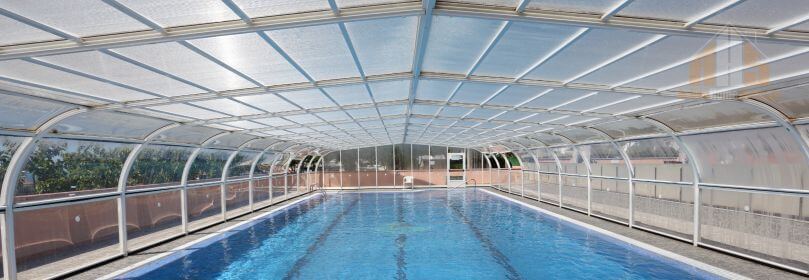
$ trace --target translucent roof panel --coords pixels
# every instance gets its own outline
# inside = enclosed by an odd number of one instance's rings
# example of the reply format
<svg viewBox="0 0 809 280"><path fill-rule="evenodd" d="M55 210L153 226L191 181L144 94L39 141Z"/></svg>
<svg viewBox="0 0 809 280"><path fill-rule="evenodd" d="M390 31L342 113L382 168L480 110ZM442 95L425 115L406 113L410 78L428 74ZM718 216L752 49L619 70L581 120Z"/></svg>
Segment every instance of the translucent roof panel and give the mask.
<svg viewBox="0 0 809 280"><path fill-rule="evenodd" d="M100 1L88 0L60 1L39 1L11 0L0 3L0 8L5 9L22 16L68 33L77 37L82 37L105 34L118 33L150 29L136 20L119 11L111 6Z"/></svg>
<svg viewBox="0 0 809 280"><path fill-rule="evenodd" d="M550 53L559 45L575 33L579 31L579 28L546 24L535 24L519 22L514 22L500 40L483 60L473 75L484 76L509 77L514 78L521 74Z"/></svg>
<svg viewBox="0 0 809 280"><path fill-rule="evenodd" d="M7 60L5 61L0 61L0 76L31 83L69 91L81 95L86 95L110 101L130 101L155 98L156 96L125 88L62 71L52 68L21 60Z"/></svg>
<svg viewBox="0 0 809 280"><path fill-rule="evenodd" d="M320 91L313 89L311 90L305 90L290 92L286 92L279 94L286 98L295 104L302 107L306 109L310 109L328 107L333 107L338 106Z"/></svg>
<svg viewBox="0 0 809 280"><path fill-rule="evenodd" d="M255 87L255 85L244 79L232 72L188 48L179 43L173 42L135 46L111 50L114 52L139 62L166 72L170 74L212 90L219 91Z"/></svg>
<svg viewBox="0 0 809 280"><path fill-rule="evenodd" d="M215 100L210 100L194 102L192 104L208 109L236 116L259 114L264 112L259 110L253 107L234 101L230 99L213 99Z"/></svg>
<svg viewBox="0 0 809 280"><path fill-rule="evenodd" d="M416 99L424 100L441 101L447 101L450 97L455 91L455 88L459 87L460 82L439 80L423 80L418 83L416 91Z"/></svg>
<svg viewBox="0 0 809 280"><path fill-rule="evenodd" d="M118 0L124 5L141 15L162 26L167 27L190 25L196 24L240 19L225 4L220 1L210 0L191 0L169 1L149 1L127 0Z"/></svg>
<svg viewBox="0 0 809 280"><path fill-rule="evenodd" d="M371 103L372 101L367 90L365 86L360 84L355 84L353 85L349 85L334 87L329 87L324 89L329 96L336 101L339 105L343 106L366 103Z"/></svg>
<svg viewBox="0 0 809 280"><path fill-rule="evenodd" d="M308 12L326 10L330 10L328 1L324 0L278 0L274 1L252 0L234 0L235 3L246 13L251 17L258 17Z"/></svg>
<svg viewBox="0 0 809 280"><path fill-rule="evenodd" d="M22 44L31 42L44 41L57 40L62 38L40 30L18 21L2 16L0 16L0 34L4 34L4 36L0 37L0 46L16 44Z"/></svg>
<svg viewBox="0 0 809 280"><path fill-rule="evenodd" d="M774 121L768 116L751 105L738 102L720 102L679 110L674 110L649 116L668 125L674 129L680 131L723 126L748 124Z"/></svg>
<svg viewBox="0 0 809 280"><path fill-rule="evenodd" d="M106 79L131 86L164 96L174 96L191 94L204 92L204 90L160 74L156 73L101 52L91 51L93 52L83 52L60 55L41 57L36 59L63 67Z"/></svg>
<svg viewBox="0 0 809 280"><path fill-rule="evenodd" d="M435 16L433 19L426 49L423 67L424 71L462 74L466 74L474 64L478 56L486 49L491 38L496 34L502 23L501 21L472 19L460 17Z"/></svg>
<svg viewBox="0 0 809 280"><path fill-rule="evenodd" d="M635 119L628 119L630 120L612 121L593 125L593 127L602 131L609 135L610 137L618 139L635 136L665 133L664 131L648 122Z"/></svg>
<svg viewBox="0 0 809 280"><path fill-rule="evenodd" d="M255 129L266 128L267 126L256 122L244 120L239 121L225 122L224 121L223 125L234 127L242 129Z"/></svg>
<svg viewBox="0 0 809 280"><path fill-rule="evenodd" d="M804 178L809 175L809 169L798 144L787 133L784 128L772 128L683 136L682 139L691 151L698 159L701 177L701 181L709 183L729 184L745 186L755 186L775 188L808 189Z"/></svg>
<svg viewBox="0 0 809 280"><path fill-rule="evenodd" d="M212 137L223 132L223 131L216 129L206 127L186 125L167 130L156 137L154 141L172 142L190 144L200 144Z"/></svg>
<svg viewBox="0 0 809 280"><path fill-rule="evenodd" d="M351 22L345 24L364 72L367 75L375 75L405 72L410 71L414 51L417 22L417 17L398 17L387 19Z"/></svg>
<svg viewBox="0 0 809 280"><path fill-rule="evenodd" d="M524 104L525 107L548 109L567 105L577 101L593 93L593 91L575 89L557 88L550 91L528 103Z"/></svg>
<svg viewBox="0 0 809 280"><path fill-rule="evenodd" d="M326 80L359 76L346 42L337 24L331 24L269 31L265 33L276 43L315 80Z"/></svg>
<svg viewBox="0 0 809 280"><path fill-rule="evenodd" d="M285 116L284 118L291 121L302 124L306 124L324 122L320 118L313 114L303 114L299 115L295 115Z"/></svg>
<svg viewBox="0 0 809 280"><path fill-rule="evenodd" d="M711 17L705 20L705 23L724 25L765 28L767 29L772 28L784 23L785 20L801 18L809 13L809 7L806 6L806 2L801 0L779 0L777 5L773 5L773 1L763 0L748 0L729 9Z"/></svg>
<svg viewBox="0 0 809 280"><path fill-rule="evenodd" d="M239 133L231 133L215 139L209 146L215 147L232 148L237 148L248 141L252 140L257 138L257 137L250 135Z"/></svg>
<svg viewBox="0 0 809 280"><path fill-rule="evenodd" d="M639 112L645 110L668 105L680 101L680 99L669 97L649 95L644 95L642 97L619 103L611 104L605 107L599 108L592 111L597 113L616 114L627 114Z"/></svg>
<svg viewBox="0 0 809 280"><path fill-rule="evenodd" d="M307 82L306 78L296 69L267 42L257 34L253 33L246 33L233 35L204 38L190 41L192 44L230 66L265 85L275 85Z"/></svg>
<svg viewBox="0 0 809 280"><path fill-rule="evenodd" d="M641 45L654 37L652 34L637 32L612 29L590 29L590 30L560 52L548 60L539 67L529 73L526 77L527 79L561 81L571 79L578 75L587 71L601 63L609 60L634 47Z"/></svg>
<svg viewBox="0 0 809 280"><path fill-rule="evenodd" d="M150 109L186 117L197 119L211 119L218 118L227 117L227 115L198 107L185 104L172 104L168 105L164 105L148 107Z"/></svg>
<svg viewBox="0 0 809 280"><path fill-rule="evenodd" d="M529 9L534 9L549 10L562 11L584 13L602 14L608 10L616 4L616 0L534 0L529 2L526 8Z"/></svg>
<svg viewBox="0 0 809 280"><path fill-rule="evenodd" d="M391 81L375 82L369 83L373 97L376 102L380 102L400 100L407 100L409 92L410 84L410 80L399 80L395 81Z"/></svg>
<svg viewBox="0 0 809 280"><path fill-rule="evenodd" d="M298 108L287 102L283 99L273 94L262 94L260 95L253 95L247 96L235 97L235 99L244 103L265 111L270 112L279 112L286 111L297 110Z"/></svg>
<svg viewBox="0 0 809 280"><path fill-rule="evenodd" d="M254 121L268 125L273 126L282 126L291 125L295 123L279 117L275 117L273 118L266 118L256 119L252 120Z"/></svg>
<svg viewBox="0 0 809 280"><path fill-rule="evenodd" d="M172 123L168 121L126 114L102 111L90 111L67 118L54 126L51 132L56 131L55 134L84 135L102 136L120 138L143 139L152 132Z"/></svg>
<svg viewBox="0 0 809 280"><path fill-rule="evenodd" d="M450 101L455 102L481 104L498 91L502 89L503 85L483 83L464 83Z"/></svg>
<svg viewBox="0 0 809 280"><path fill-rule="evenodd" d="M0 120L0 128L12 129L31 130L35 129L56 114L69 109L73 106L56 102L47 101L42 99L25 97L16 95L0 94L0 99L3 99L0 103L0 113L3 117Z"/></svg>
<svg viewBox="0 0 809 280"><path fill-rule="evenodd" d="M762 101L776 108L781 112L792 118L805 118L809 117L809 94L806 93L809 89L809 86L801 86L797 87L792 87L778 90L768 93L762 95L758 95L752 98Z"/></svg>
<svg viewBox="0 0 809 280"><path fill-rule="evenodd" d="M549 90L549 88L542 87L538 87L515 85L517 86L511 86L501 92L496 96L486 103L492 105L513 106L517 106L529 101L543 93Z"/></svg>

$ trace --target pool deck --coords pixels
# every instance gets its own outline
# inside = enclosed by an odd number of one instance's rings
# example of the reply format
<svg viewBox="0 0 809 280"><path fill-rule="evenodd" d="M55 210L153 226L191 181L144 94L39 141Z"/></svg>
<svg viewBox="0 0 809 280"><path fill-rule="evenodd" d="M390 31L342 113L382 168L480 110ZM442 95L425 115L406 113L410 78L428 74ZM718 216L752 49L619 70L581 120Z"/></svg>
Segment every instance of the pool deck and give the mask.
<svg viewBox="0 0 809 280"><path fill-rule="evenodd" d="M560 208L557 206L539 202L535 200L510 194L491 188L484 188L524 203L532 205L553 213L609 231L680 255L710 265L754 279L777 279L781 280L808 279L804 276L743 259L706 248L692 246L691 244L659 235L632 228L599 218L587 216L575 211ZM169 241L130 255L124 258L120 258L72 276L67 279L97 279L133 265L160 254L172 251L172 249L207 236L218 231L235 225L292 203L296 199L291 199L254 212ZM379 191L379 189L366 191Z"/></svg>

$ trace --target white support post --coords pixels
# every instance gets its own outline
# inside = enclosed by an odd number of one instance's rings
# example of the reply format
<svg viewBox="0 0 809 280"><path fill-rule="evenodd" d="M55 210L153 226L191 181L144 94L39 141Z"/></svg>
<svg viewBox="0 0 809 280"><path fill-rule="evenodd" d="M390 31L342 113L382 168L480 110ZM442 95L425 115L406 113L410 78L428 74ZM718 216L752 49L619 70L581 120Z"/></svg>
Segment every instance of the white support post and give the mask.
<svg viewBox="0 0 809 280"><path fill-rule="evenodd" d="M634 168L629 157L624 149L622 149L615 141L610 141L619 152L624 160L626 167L628 171L627 177L629 197L628 216L628 227L634 227L634 198L635 194L633 177L634 179Z"/></svg>
<svg viewBox="0 0 809 280"><path fill-rule="evenodd" d="M561 208L563 205L562 201L563 195L562 196L563 190L562 184L563 182L562 177L561 172L562 174L562 166L560 161L558 157L552 149L548 149L549 152L553 157L556 163L557 167L557 175L558 193L558 206Z"/></svg>
<svg viewBox="0 0 809 280"><path fill-rule="evenodd" d="M375 167L375 184L376 188L379 188L378 168L379 164L378 157L378 148L376 145L374 148L375 164L374 169Z"/></svg>
<svg viewBox="0 0 809 280"><path fill-rule="evenodd" d="M432 179L431 175L432 163L431 145L428 145L427 163L428 171L428 186L431 186L432 184Z"/></svg>
<svg viewBox="0 0 809 280"><path fill-rule="evenodd" d="M342 161L342 150L340 150L338 160L339 158L339 181L340 186L339 188L341 192L343 189L343 173L344 171Z"/></svg>
<svg viewBox="0 0 809 280"><path fill-rule="evenodd" d="M3 253L3 270L6 279L13 280L17 278L16 255L15 230L14 223L14 201L16 189L20 174L24 165L31 154L35 149L38 142L47 132L50 128L67 118L88 111L84 108L74 108L55 115L36 129L32 137L24 139L12 156L8 164L0 192L0 203L3 203L6 207L5 213L0 221L0 229L4 230L1 242Z"/></svg>

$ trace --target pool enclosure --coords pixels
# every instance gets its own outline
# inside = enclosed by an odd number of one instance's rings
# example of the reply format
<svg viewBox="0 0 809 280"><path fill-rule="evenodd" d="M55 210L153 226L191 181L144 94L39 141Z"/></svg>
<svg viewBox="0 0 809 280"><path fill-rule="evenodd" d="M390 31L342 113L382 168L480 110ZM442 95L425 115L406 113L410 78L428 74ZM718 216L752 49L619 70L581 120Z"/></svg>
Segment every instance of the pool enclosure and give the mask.
<svg viewBox="0 0 809 280"><path fill-rule="evenodd" d="M114 0L34 1L0 1L0 233L2 237L2 273L6 279L57 277L313 191L332 190L438 188L488 186L622 224L809 275L809 3L796 0L721 0L701 1L615 0L581 1L535 0L483 1L318 0L296 1L162 1Z"/></svg>

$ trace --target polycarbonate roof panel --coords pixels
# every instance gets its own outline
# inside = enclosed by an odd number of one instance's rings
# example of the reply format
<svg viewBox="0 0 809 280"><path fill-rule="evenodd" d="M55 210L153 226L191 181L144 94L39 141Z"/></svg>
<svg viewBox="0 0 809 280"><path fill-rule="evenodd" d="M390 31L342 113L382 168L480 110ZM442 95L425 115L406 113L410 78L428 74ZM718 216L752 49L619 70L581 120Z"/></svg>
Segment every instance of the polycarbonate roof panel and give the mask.
<svg viewBox="0 0 809 280"><path fill-rule="evenodd" d="M440 80L421 80L418 84L416 91L416 99L422 100L443 101L447 101L454 91L456 87L460 84L460 82Z"/></svg>
<svg viewBox="0 0 809 280"><path fill-rule="evenodd" d="M503 85L482 83L464 83L450 101L452 102L469 103L480 104L482 103L503 87Z"/></svg>
<svg viewBox="0 0 809 280"><path fill-rule="evenodd" d="M717 46L721 46L726 40L719 39L714 43L709 43L704 50L713 51L717 54L704 58L712 61L708 62L702 62L688 63L628 84L626 86L659 90L672 89L695 92L706 92L719 87L737 83L744 80L741 72L726 73L747 65L751 65L764 60L778 57L787 54L794 54L802 48L785 44L776 44L760 42L747 42L716 53ZM710 74L692 73L694 67L705 67L705 73L714 73ZM699 81L716 76L715 81L701 82ZM712 69L707 69L711 65L717 65Z"/></svg>
<svg viewBox="0 0 809 280"><path fill-rule="evenodd" d="M559 81L564 81L587 71L601 63L607 61L640 44L651 39L654 35L646 33L613 29L600 29L592 28L563 50L544 63L539 67L529 73L525 78L529 79Z"/></svg>
<svg viewBox="0 0 809 280"><path fill-rule="evenodd" d="M575 111L579 112L584 111L588 111L594 108L597 108L608 104L614 102L621 100L625 100L632 97L636 95L622 93L606 92L598 92L598 94L594 95L588 97L566 105L561 107L557 108L558 110L571 111Z"/></svg>
<svg viewBox="0 0 809 280"><path fill-rule="evenodd" d="M334 24L275 30L265 32L276 43L315 80L326 80L359 76L355 65L338 25Z"/></svg>
<svg viewBox="0 0 809 280"><path fill-rule="evenodd" d="M88 0L52 1L7 0L0 2L0 8L5 9L22 16L78 37L84 37L96 35L126 32L151 29L102 1Z"/></svg>
<svg viewBox="0 0 809 280"><path fill-rule="evenodd" d="M634 136L655 134L664 133L664 131L648 122L635 119L630 119L628 120L615 121L594 125L592 126L606 133L613 138L617 139Z"/></svg>
<svg viewBox="0 0 809 280"><path fill-rule="evenodd" d="M185 104L171 104L167 105L164 105L148 107L150 109L188 117L196 119L211 119L227 117L227 115L212 111L189 105Z"/></svg>
<svg viewBox="0 0 809 280"><path fill-rule="evenodd" d="M251 17L258 17L288 14L326 10L330 10L328 1L324 0L275 0L271 1L259 0L234 0L235 3L246 13Z"/></svg>
<svg viewBox="0 0 809 280"><path fill-rule="evenodd" d="M239 133L231 133L218 138L213 141L209 146L217 147L236 148L249 141L257 138L251 135Z"/></svg>
<svg viewBox="0 0 809 280"><path fill-rule="evenodd" d="M375 108L363 108L359 109L354 109L346 110L346 112L354 118L356 119L371 118L375 118L379 116Z"/></svg>
<svg viewBox="0 0 809 280"><path fill-rule="evenodd" d="M328 107L333 107L338 106L320 91L316 89L311 89L309 90L305 90L290 92L281 93L280 95L286 98L292 102L306 109L310 109Z"/></svg>
<svg viewBox="0 0 809 280"><path fill-rule="evenodd" d="M270 118L254 119L253 121L276 127L281 126L285 126L294 124L294 123L282 118L278 117L272 117L274 118Z"/></svg>
<svg viewBox="0 0 809 280"><path fill-rule="evenodd" d="M378 109L381 115L385 116L398 115L404 114L406 109L406 105L392 105L390 106L379 106Z"/></svg>
<svg viewBox="0 0 809 280"><path fill-rule="evenodd" d="M643 18L652 18L688 22L708 11L727 3L727 0L683 0L671 1L649 0L636 0L619 11L616 15L623 16L627 16Z"/></svg>
<svg viewBox="0 0 809 280"><path fill-rule="evenodd" d="M504 112L505 111L488 109L478 108L479 109L474 109L470 114L466 116L467 118L482 119L488 119L496 115Z"/></svg>
<svg viewBox="0 0 809 280"><path fill-rule="evenodd" d="M0 15L0 34L5 34L0 37L0 46L6 45L30 43L31 42L57 40L62 38L59 37L17 21Z"/></svg>
<svg viewBox="0 0 809 280"><path fill-rule="evenodd" d="M681 64L687 61L695 59L705 52L709 52L717 48L721 48L729 44L738 43L738 41L730 41L724 40L718 41L708 38L677 36L669 36L650 46L634 53L577 80L575 82L584 83L606 85L613 85L622 83L660 70L675 64ZM700 62L692 62L693 65Z"/></svg>
<svg viewBox="0 0 809 280"><path fill-rule="evenodd" d="M117 0L122 4L163 27L170 27L233 20L239 19L222 1L212 0L174 0L170 1L152 0Z"/></svg>
<svg viewBox="0 0 809 280"><path fill-rule="evenodd" d="M642 97L638 98L594 110L593 112L611 114L618 114L630 112L640 111L653 108L659 105L660 106L666 105L679 99L676 98L650 95L645 95Z"/></svg>
<svg viewBox="0 0 809 280"><path fill-rule="evenodd" d="M206 108L215 111L235 116L240 116L258 114L265 113L263 112L238 102L234 101L230 99L213 99L215 100L210 100L193 102L192 104Z"/></svg>
<svg viewBox="0 0 809 280"><path fill-rule="evenodd" d="M602 14L607 11L617 3L616 0L533 0L528 3L526 8L531 9L554 10L558 11L577 12L600 14Z"/></svg>
<svg viewBox="0 0 809 280"><path fill-rule="evenodd" d="M548 90L548 88L542 87L526 86L518 85L514 85L509 87L505 90L501 92L495 97L488 101L487 104L494 105L512 106L516 106L521 104L532 99L538 95Z"/></svg>
<svg viewBox="0 0 809 280"><path fill-rule="evenodd" d="M473 109L463 107L445 106L447 107L443 107L443 108L439 114L439 116L446 117L461 117L465 115L471 111Z"/></svg>
<svg viewBox="0 0 809 280"><path fill-rule="evenodd" d="M220 91L254 87L255 85L213 62L198 54L186 47L176 42L154 44L115 49L113 51L129 58L158 69L213 90Z"/></svg>
<svg viewBox="0 0 809 280"><path fill-rule="evenodd" d="M502 21L473 19L458 17L434 16L432 23L424 58L423 71L464 74L472 67L476 60L488 45L490 40L500 28Z"/></svg>
<svg viewBox="0 0 809 280"><path fill-rule="evenodd" d="M131 101L155 98L155 96L98 81L40 65L20 60L9 60L5 61L0 61L0 76L69 91L108 100L117 101Z"/></svg>
<svg viewBox="0 0 809 280"><path fill-rule="evenodd" d="M376 102L381 102L399 100L404 100L408 99L409 90L410 84L410 80L397 80L393 81L374 82L369 83L373 97Z"/></svg>
<svg viewBox="0 0 809 280"><path fill-rule="evenodd" d="M266 128L267 126L254 122L250 121L242 120L241 121L237 121L227 122L221 123L224 125L230 126L242 129L255 129Z"/></svg>
<svg viewBox="0 0 809 280"><path fill-rule="evenodd" d="M770 117L763 113L759 113L754 106L738 102L719 102L678 110L674 110L649 116L670 126L677 131L682 131L723 126L757 123L773 121Z"/></svg>
<svg viewBox="0 0 809 280"><path fill-rule="evenodd" d="M704 23L723 25L768 28L773 28L791 19L795 19L803 17L809 13L809 5L803 0L781 0L777 1L767 0L747 0L729 9L711 17L705 20Z"/></svg>
<svg viewBox="0 0 809 280"><path fill-rule="evenodd" d="M0 116L4 116L0 120L0 128L15 129L33 130L59 112L65 111L75 106L50 101L13 95L0 94Z"/></svg>
<svg viewBox="0 0 809 280"><path fill-rule="evenodd" d="M411 112L412 114L425 115L435 115L437 112L441 107L442 106L430 105L426 105L418 104L413 106Z"/></svg>
<svg viewBox="0 0 809 280"><path fill-rule="evenodd" d="M171 129L168 130L162 133L155 138L156 141L171 142L193 144L199 144L216 135L223 132L223 131L216 129L198 126L190 126L186 125Z"/></svg>
<svg viewBox="0 0 809 280"><path fill-rule="evenodd" d="M205 126L209 127L223 130L228 131L236 131L240 130L239 128L227 125L216 123L212 123L214 124L205 124Z"/></svg>
<svg viewBox="0 0 809 280"><path fill-rule="evenodd" d="M394 18L365 21L349 22L345 25L363 69L365 75L375 75L405 72L410 71L413 58L417 25L417 17Z"/></svg>
<svg viewBox="0 0 809 280"><path fill-rule="evenodd" d="M339 121L350 120L351 118L343 111L331 111L329 112L324 112L316 113L316 115L328 121Z"/></svg>
<svg viewBox="0 0 809 280"><path fill-rule="evenodd" d="M270 112L278 112L296 110L299 108L295 107L281 98L273 94L262 94L260 95L255 95L247 96L235 97L236 100L240 101L265 111Z"/></svg>
<svg viewBox="0 0 809 280"><path fill-rule="evenodd" d="M518 22L514 22L498 43L485 58L473 74L480 76L485 76L508 77L514 78L526 71L535 63L547 55L554 49L573 34L579 30L579 28L546 24L537 24Z"/></svg>
<svg viewBox="0 0 809 280"><path fill-rule="evenodd" d="M42 57L38 57L37 59L45 62L124 84L165 96L174 96L201 93L205 91L198 88L168 77L143 68L108 55L101 52L92 51Z"/></svg>
<svg viewBox="0 0 809 280"><path fill-rule="evenodd" d="M764 102L774 107L786 115L791 118L804 118L809 117L809 93L809 86L800 86L777 90L770 93L755 96L754 99Z"/></svg>
<svg viewBox="0 0 809 280"><path fill-rule="evenodd" d="M532 101L524 105L524 107L537 108L543 108L545 109L555 107L574 100L583 97L592 93L593 91L582 90L576 89L560 88L556 88L551 91Z"/></svg>
<svg viewBox="0 0 809 280"><path fill-rule="evenodd" d="M254 33L231 35L205 38L190 41L193 45L246 75L256 80L265 85L276 85L308 82L308 80L296 69L267 42L258 35Z"/></svg>
<svg viewBox="0 0 809 280"><path fill-rule="evenodd" d="M338 104L342 106L367 103L372 103L372 101L365 86L360 84L355 84L353 85L349 85L333 87L324 88L327 94L335 100Z"/></svg>
<svg viewBox="0 0 809 280"><path fill-rule="evenodd" d="M321 120L321 119L316 116L312 114L300 114L302 115L298 115L284 116L285 119L301 124L319 123L324 121Z"/></svg>
<svg viewBox="0 0 809 280"><path fill-rule="evenodd" d="M597 141L608 140L596 132L594 132L588 129L580 128L574 128L565 130L557 132L564 136L576 142L580 142Z"/></svg>
<svg viewBox="0 0 809 280"><path fill-rule="evenodd" d="M84 113L72 116L58 123L52 128L59 134L83 135L102 136L119 138L142 139L152 132L172 123L168 121L125 114L103 111L89 111Z"/></svg>
<svg viewBox="0 0 809 280"><path fill-rule="evenodd" d="M536 113L525 112L513 111L509 111L505 113L500 115L495 118L496 120L515 121L528 117Z"/></svg>

